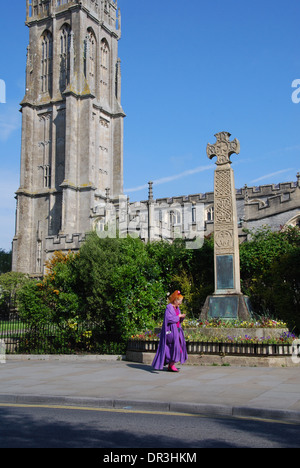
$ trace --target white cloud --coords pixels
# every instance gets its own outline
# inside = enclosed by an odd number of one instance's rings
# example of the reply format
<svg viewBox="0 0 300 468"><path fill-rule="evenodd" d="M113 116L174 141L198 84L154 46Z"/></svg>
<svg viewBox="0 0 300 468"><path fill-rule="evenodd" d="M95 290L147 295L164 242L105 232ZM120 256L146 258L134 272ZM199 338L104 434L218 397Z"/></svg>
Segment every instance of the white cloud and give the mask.
<svg viewBox="0 0 300 468"><path fill-rule="evenodd" d="M291 168L287 168L289 169L284 169L279 171L267 174L253 180L250 182L258 182L263 180L270 179L274 177L291 171L295 169Z"/></svg>
<svg viewBox="0 0 300 468"><path fill-rule="evenodd" d="M161 185L167 183L184 178L185 177L192 175L209 170L214 169L214 166L210 165L206 165L208 166L200 166L190 170L187 170L183 172L169 176L164 177L153 181L154 186L155 185ZM140 191L146 189L148 186L148 184L143 184L145 185L138 186L134 188L127 189L123 192L127 193L130 193Z"/></svg>

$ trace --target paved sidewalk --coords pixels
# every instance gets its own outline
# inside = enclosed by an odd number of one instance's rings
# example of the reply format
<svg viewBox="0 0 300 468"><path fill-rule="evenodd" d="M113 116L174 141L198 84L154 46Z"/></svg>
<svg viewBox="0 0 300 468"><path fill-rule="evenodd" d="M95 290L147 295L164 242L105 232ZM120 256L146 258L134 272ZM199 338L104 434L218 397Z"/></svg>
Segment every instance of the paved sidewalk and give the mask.
<svg viewBox="0 0 300 468"><path fill-rule="evenodd" d="M118 361L114 358L86 357L58 357L29 359L17 360L8 356L6 364L0 364L0 403L48 404L116 408L127 408L135 410L164 411L205 414L215 416L255 417L300 423L300 366L291 368L217 367L182 366L179 374L153 370L149 365Z"/></svg>

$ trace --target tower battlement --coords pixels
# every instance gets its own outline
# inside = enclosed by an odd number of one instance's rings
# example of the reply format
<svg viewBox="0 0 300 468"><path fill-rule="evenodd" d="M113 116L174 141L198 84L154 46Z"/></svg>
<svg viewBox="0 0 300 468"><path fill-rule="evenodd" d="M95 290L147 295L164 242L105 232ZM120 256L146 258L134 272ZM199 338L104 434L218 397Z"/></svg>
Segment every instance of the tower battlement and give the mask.
<svg viewBox="0 0 300 468"><path fill-rule="evenodd" d="M48 18L62 13L67 10L79 8L88 11L94 19L105 23L110 27L120 32L120 14L118 7L117 0L26 0L26 18L27 24L41 20L44 20Z"/></svg>

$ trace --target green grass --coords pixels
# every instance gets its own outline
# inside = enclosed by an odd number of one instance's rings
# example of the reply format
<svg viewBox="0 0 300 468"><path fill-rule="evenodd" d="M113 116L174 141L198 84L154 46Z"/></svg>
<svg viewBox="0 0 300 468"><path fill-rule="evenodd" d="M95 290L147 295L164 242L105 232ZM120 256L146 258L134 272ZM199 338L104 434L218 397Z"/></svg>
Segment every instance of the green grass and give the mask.
<svg viewBox="0 0 300 468"><path fill-rule="evenodd" d="M14 321L0 321L0 337L10 335L17 332L20 333L25 332L27 328L26 324L22 322Z"/></svg>

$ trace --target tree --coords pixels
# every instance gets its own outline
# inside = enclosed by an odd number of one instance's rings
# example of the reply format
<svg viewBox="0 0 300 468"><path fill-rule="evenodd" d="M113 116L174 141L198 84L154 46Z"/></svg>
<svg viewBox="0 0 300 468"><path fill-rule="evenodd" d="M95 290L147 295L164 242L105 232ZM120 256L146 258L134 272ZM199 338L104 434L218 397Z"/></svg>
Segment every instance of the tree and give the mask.
<svg viewBox="0 0 300 468"><path fill-rule="evenodd" d="M272 284L271 292L275 310L278 317L288 323L290 330L294 330L298 333L300 333L300 276L299 272L300 258L300 248L297 248L292 251L276 259L273 264L270 273L270 281Z"/></svg>
<svg viewBox="0 0 300 468"><path fill-rule="evenodd" d="M29 276L21 273L13 272L9 272L4 274L0 275L0 310L1 314L5 316L9 316L10 312L17 308L17 295L19 290L26 284L30 281Z"/></svg>
<svg viewBox="0 0 300 468"><path fill-rule="evenodd" d="M0 274L2 274L7 273L11 271L12 261L12 251L8 252L2 249L0 249Z"/></svg>
<svg viewBox="0 0 300 468"><path fill-rule="evenodd" d="M243 292L250 297L255 312L259 315L269 315L284 320L288 320L289 325L294 327L297 314L299 273L295 263L298 256L298 251L300 247L300 230L297 228L290 228L286 230L278 232L274 232L267 228L263 228L252 233L250 241L243 243L240 247L241 269L241 275Z"/></svg>
<svg viewBox="0 0 300 468"><path fill-rule="evenodd" d="M57 252L47 264L47 273L42 281L30 280L19 292L20 312L22 316L35 322L48 321L63 324L70 320L92 321L97 324L98 330L109 335L114 334L122 340L143 329L152 328L158 322L162 320L167 302L167 294L179 289L186 298L184 308L190 318L198 318L205 300L214 290L214 249L212 237L206 239L200 250L186 250L184 241L178 240L171 244L166 241L162 241L145 244L138 238L99 238L96 233L90 233L78 254ZM298 267L299 263L300 235L299 229L291 229L277 233L265 228L251 234L251 239L240 246L242 291L250 297L254 308L259 315L268 315L284 320L300 329L299 294L300 289Z"/></svg>
<svg viewBox="0 0 300 468"><path fill-rule="evenodd" d="M33 279L22 287L18 293L18 303L20 316L25 320L27 320L34 324L45 323L50 322L58 325L76 317L81 312L82 306L81 302L76 290L76 274L74 268L74 264L76 263L77 255L72 253L66 254L59 252L55 252L51 260L46 263L46 274L41 282Z"/></svg>
<svg viewBox="0 0 300 468"><path fill-rule="evenodd" d="M91 233L82 247L77 265L78 279L78 286L77 290L85 302L85 313L88 317L101 323L105 331L109 333L119 333L125 336L132 334L139 329L151 326L161 313L161 303L166 301L161 274L160 265L148 253L145 244L139 239L128 238L124 239L99 238L95 233Z"/></svg>
<svg viewBox="0 0 300 468"><path fill-rule="evenodd" d="M100 239L96 233L90 233L80 250L80 254L75 266L76 274L76 289L83 302L83 315L89 319L94 320L106 327L111 328L108 324L111 322L112 305L114 301L114 296L115 290L113 284L114 273L120 262L120 244L119 239L107 238Z"/></svg>
<svg viewBox="0 0 300 468"><path fill-rule="evenodd" d="M198 318L207 294L212 292L214 283L213 266L213 244L211 239L205 241L204 246L198 251L187 250L182 240L177 240L173 243L162 241L145 244L138 238L128 237L124 239L114 238L99 238L96 233L90 233L78 254L64 254L58 251L46 265L46 274L43 281L34 281L19 293L21 316L35 322L48 320L57 323L77 317L83 321L90 320L98 324L99 328L108 334L115 334L125 338L143 329L152 328L163 319L168 294L179 288L186 298L184 308L190 317Z"/></svg>

